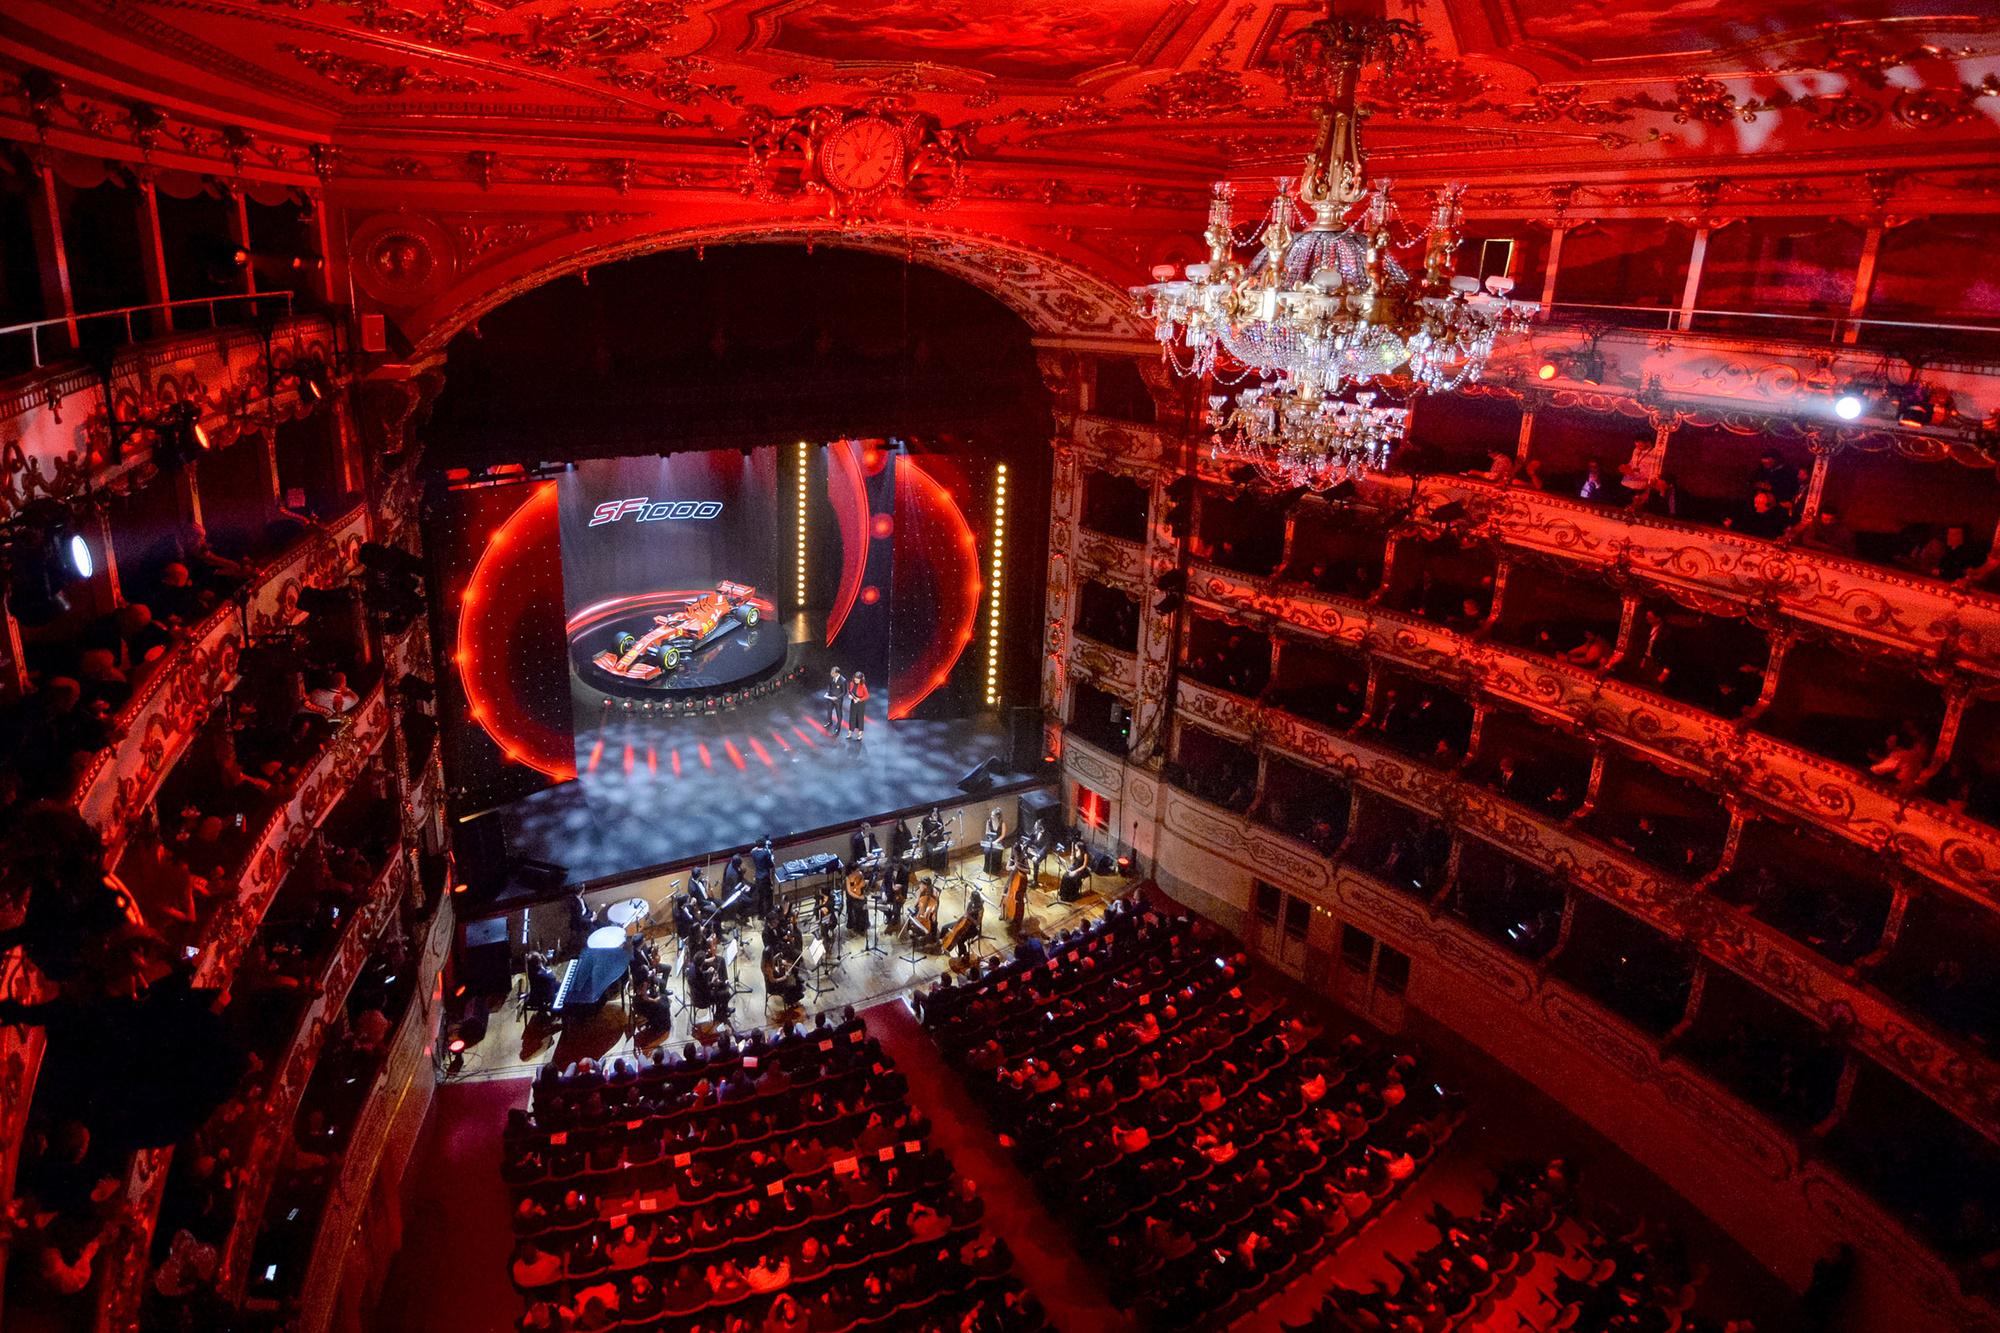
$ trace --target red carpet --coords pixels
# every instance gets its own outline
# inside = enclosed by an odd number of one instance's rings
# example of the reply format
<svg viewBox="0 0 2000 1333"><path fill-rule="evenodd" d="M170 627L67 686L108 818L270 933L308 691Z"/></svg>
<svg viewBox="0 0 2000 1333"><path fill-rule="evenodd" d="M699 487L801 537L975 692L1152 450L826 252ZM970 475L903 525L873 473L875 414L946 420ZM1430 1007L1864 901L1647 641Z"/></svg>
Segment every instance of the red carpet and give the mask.
<svg viewBox="0 0 2000 1333"><path fill-rule="evenodd" d="M451 1330L455 1333L511 1333L524 1307L506 1273L513 1245L507 1190L500 1177L501 1141L507 1110L528 1105L529 1078L445 1084L439 1087L407 1176L403 1243L386 1281L374 1326L380 1330Z"/></svg>
<svg viewBox="0 0 2000 1333"><path fill-rule="evenodd" d="M860 1016L909 1082L909 1101L933 1118L933 1141L949 1156L959 1173L976 1183L986 1206L985 1223L1012 1249L1019 1277L1043 1302L1053 1325L1065 1333L1116 1333L1133 1328L1129 1320L1107 1300L1088 1264L1070 1248L1068 1229L1051 1216L990 1130L978 1106L968 1097L906 1005L899 998L862 1011Z"/></svg>

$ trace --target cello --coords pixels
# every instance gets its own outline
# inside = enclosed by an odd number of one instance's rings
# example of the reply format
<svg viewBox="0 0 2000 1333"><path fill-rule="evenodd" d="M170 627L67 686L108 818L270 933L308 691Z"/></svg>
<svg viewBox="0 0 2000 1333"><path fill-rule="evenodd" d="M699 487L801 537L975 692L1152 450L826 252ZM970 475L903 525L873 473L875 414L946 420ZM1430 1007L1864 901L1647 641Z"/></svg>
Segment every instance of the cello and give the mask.
<svg viewBox="0 0 2000 1333"><path fill-rule="evenodd" d="M908 916L908 932L913 942L930 943L936 940L938 924L939 897L933 881L927 878L920 880L916 901Z"/></svg>

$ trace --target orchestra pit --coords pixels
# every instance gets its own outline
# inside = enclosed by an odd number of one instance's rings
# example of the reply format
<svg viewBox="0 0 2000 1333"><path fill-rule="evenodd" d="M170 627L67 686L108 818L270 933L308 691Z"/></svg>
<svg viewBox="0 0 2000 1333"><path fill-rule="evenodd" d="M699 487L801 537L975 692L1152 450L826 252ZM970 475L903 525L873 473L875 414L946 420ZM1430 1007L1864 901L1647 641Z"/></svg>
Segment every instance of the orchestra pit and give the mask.
<svg viewBox="0 0 2000 1333"><path fill-rule="evenodd" d="M2000 174L2000 12L1966 0L9 0L0 51L0 1329L26 1333L2000 1333Z"/></svg>

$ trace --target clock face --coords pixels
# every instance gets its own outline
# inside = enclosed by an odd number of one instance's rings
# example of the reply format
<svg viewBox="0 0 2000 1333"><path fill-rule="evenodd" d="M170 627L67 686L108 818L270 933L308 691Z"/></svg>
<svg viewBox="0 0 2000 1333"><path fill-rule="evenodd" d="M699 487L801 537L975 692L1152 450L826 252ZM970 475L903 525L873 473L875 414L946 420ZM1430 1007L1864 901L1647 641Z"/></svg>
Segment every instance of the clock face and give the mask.
<svg viewBox="0 0 2000 1333"><path fill-rule="evenodd" d="M873 116L863 116L840 126L828 139L821 155L821 171L828 185L843 193L860 194L876 191L891 183L902 163L904 153L903 134L895 124Z"/></svg>

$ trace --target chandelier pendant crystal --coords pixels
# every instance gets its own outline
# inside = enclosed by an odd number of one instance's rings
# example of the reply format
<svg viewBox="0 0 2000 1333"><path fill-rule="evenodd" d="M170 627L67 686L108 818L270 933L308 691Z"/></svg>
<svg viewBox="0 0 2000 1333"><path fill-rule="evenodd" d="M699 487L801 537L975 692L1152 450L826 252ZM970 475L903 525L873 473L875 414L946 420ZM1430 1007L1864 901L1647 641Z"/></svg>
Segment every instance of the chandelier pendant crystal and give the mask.
<svg viewBox="0 0 2000 1333"><path fill-rule="evenodd" d="M1462 186L1440 189L1425 231L1423 271L1413 275L1397 257L1391 231L1395 215L1387 182L1370 187L1361 145L1358 88L1364 64L1410 40L1416 29L1404 21L1329 16L1307 27L1294 41L1285 75L1294 95L1316 98L1320 133L1297 182L1282 178L1258 231L1259 248L1246 261L1238 258L1232 185L1217 183L1204 236L1209 256L1177 275L1170 264L1154 269L1154 283L1131 290L1177 374L1210 380L1259 378L1258 386L1209 399L1216 455L1254 463L1273 483L1324 490L1382 467L1407 421L1407 409L1372 405L1392 383L1407 395L1452 389L1481 375L1500 334L1522 330L1539 306L1510 298L1512 279L1454 276Z"/></svg>

